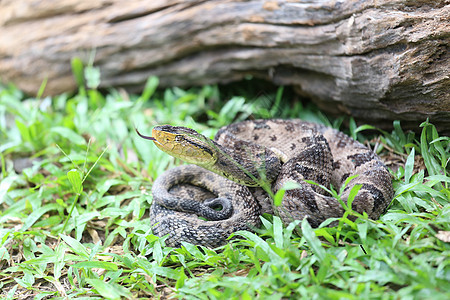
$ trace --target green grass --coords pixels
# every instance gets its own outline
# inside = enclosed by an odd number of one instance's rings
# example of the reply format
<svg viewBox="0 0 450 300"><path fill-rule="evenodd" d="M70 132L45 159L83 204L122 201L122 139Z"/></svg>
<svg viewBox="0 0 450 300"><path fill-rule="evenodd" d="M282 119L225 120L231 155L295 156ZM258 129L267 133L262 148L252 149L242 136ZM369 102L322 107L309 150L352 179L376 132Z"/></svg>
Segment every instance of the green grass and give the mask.
<svg viewBox="0 0 450 300"><path fill-rule="evenodd" d="M439 137L433 125L424 120L420 134L405 133L396 121L393 133L366 131L370 126L357 127L350 119L350 135L362 141L371 136L370 143L389 165L394 178L395 198L385 214L376 222L363 217L350 221L351 211L339 221L339 226L312 229L307 222L299 222L301 236L294 232L295 223L284 229L278 217L264 216L262 228L255 233L237 232L239 238L218 249L209 249L186 244L179 250L164 246L164 239L152 235L148 220L152 182L161 173L179 163L136 135L133 128L148 134L152 126L163 123L189 126L212 138L218 127L250 117L264 117L303 118L339 127L343 119L331 121L316 109L283 99L283 88L271 96L237 95L226 102L218 88L211 86L186 91L175 88L156 93L157 79L150 78L142 95L136 97L114 89L105 96L96 90L98 77L95 68L86 68L87 88L81 88L73 97L65 94L50 98L29 99L12 86L0 86L0 295L6 299L86 298L113 299L127 298L240 299L279 299L283 298L326 299L450 299L450 206L449 173L450 145L448 137ZM80 63L74 60L72 64L79 84L84 84ZM17 169L20 162L26 162L23 170Z"/></svg>

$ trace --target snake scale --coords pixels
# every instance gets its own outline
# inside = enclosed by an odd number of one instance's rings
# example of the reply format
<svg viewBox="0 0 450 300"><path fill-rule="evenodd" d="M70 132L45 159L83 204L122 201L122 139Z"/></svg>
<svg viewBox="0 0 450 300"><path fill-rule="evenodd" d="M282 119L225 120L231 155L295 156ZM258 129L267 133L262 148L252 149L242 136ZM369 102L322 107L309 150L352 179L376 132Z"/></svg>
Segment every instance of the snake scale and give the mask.
<svg viewBox="0 0 450 300"><path fill-rule="evenodd" d="M352 203L352 209L360 213L366 212L371 219L377 219L389 204L393 196L393 190L390 173L376 154L365 146L339 131L322 125L299 120L270 119L239 122L222 128L217 133L213 141L189 128L166 125L153 127L152 137L140 136L152 140L158 148L191 164L183 165L167 171L156 179L152 189L153 201L150 211L150 220L155 235L162 236L168 235L166 242L167 246L179 247L182 241L212 247L223 245L231 233L240 230L249 230L260 225L260 216L262 212L273 213L279 216L285 225L295 220L307 219L312 227L318 227L325 219L341 217L344 212L342 205L320 187L304 180L312 181L326 187L332 186L338 191L350 176L357 175L344 187L341 199L346 203L350 192L355 185L361 186ZM297 182L295 188L286 190L280 206L274 206L269 196L260 186L264 183L275 193L289 182Z"/></svg>

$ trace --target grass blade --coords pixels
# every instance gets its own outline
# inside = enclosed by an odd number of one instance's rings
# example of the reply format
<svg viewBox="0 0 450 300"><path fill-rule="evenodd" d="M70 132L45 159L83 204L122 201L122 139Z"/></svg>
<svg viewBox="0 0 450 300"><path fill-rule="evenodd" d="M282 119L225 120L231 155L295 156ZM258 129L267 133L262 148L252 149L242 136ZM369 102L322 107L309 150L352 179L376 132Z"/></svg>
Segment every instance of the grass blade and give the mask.
<svg viewBox="0 0 450 300"><path fill-rule="evenodd" d="M317 257L320 262L324 261L326 254L325 250L322 246L321 242L320 241L316 236L312 228L306 218L304 219L303 219L301 224L302 234L305 239L307 243L310 247L312 251Z"/></svg>

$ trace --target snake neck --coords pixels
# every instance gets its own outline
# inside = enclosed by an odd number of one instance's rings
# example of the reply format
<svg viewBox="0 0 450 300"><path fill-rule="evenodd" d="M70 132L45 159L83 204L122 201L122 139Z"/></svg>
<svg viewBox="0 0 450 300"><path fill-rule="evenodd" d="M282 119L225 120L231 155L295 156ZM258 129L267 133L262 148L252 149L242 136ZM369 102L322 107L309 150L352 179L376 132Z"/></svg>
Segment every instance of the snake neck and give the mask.
<svg viewBox="0 0 450 300"><path fill-rule="evenodd" d="M261 186L268 183L272 183L276 178L280 171L281 167L281 162L279 157L271 150L265 147L256 144L231 137L229 141L224 146L212 141L212 143L217 159L215 163L207 169L238 183L248 186Z"/></svg>

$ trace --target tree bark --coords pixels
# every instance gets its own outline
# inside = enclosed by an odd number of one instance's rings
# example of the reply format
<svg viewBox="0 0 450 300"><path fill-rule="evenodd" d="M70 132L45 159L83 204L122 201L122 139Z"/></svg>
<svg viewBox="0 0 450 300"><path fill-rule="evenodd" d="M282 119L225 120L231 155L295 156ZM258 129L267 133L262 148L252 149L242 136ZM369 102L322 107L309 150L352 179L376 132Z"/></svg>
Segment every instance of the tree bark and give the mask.
<svg viewBox="0 0 450 300"><path fill-rule="evenodd" d="M0 80L13 83L30 94L36 93L44 79L48 79L46 94L54 94L74 90L76 86L71 71L70 59L78 56L87 62L91 54L95 53L95 65L101 69L101 87L141 88L148 77L154 75L159 77L162 86L189 86L237 81L249 75L267 80L280 85L292 85L298 93L308 96L324 110L337 114L349 114L365 122L374 123L382 127L392 124L392 120L403 120L402 125L413 126L429 117L443 131L450 131L450 5L448 0L433 1L415 0L358 1L354 0L279 1L275 0L259 1L215 0L208 1L148 0L59 0L47 1L25 0L2 0L0 4Z"/></svg>

